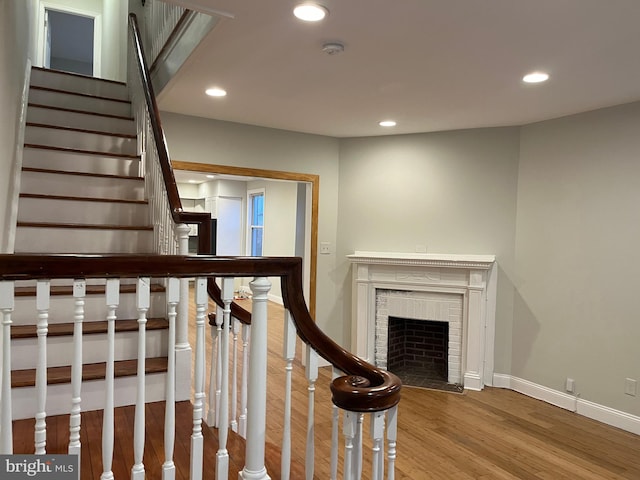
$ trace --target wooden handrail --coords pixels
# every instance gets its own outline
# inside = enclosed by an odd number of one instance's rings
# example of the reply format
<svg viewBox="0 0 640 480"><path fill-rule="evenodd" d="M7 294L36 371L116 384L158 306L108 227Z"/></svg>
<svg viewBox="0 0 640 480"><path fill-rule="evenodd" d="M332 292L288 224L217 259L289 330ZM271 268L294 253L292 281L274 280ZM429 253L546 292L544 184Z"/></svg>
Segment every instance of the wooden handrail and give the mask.
<svg viewBox="0 0 640 480"><path fill-rule="evenodd" d="M77 278L105 278L145 276L152 277L281 277L284 304L291 314L300 338L316 350L318 354L346 374L333 381L331 387L334 404L343 409L359 412L369 412L386 410L400 401L401 382L395 375L370 364L348 352L319 330L309 313L303 297L302 259L297 257L238 257L155 255L44 255L1 254L0 259L0 280L8 281L36 279Z"/></svg>
<svg viewBox="0 0 640 480"><path fill-rule="evenodd" d="M207 219L210 223L209 215L205 213L187 212L183 210L177 186L170 161L164 133L161 124L159 112L142 43L140 31L135 13L129 13L129 20L131 37L134 52L147 107L156 148L173 220L177 224L189 223L198 224L198 234L204 244L203 236L210 237L210 228L206 228ZM206 252L210 254L208 246Z"/></svg>

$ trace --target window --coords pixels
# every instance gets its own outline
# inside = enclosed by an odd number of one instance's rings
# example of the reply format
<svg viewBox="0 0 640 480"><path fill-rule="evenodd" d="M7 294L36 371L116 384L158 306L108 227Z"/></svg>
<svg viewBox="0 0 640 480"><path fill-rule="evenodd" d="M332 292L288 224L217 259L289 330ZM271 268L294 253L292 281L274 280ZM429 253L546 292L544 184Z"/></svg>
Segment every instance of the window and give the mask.
<svg viewBox="0 0 640 480"><path fill-rule="evenodd" d="M263 248L264 216L264 190L258 190L256 191L249 191L249 216L249 250L251 256L262 256Z"/></svg>

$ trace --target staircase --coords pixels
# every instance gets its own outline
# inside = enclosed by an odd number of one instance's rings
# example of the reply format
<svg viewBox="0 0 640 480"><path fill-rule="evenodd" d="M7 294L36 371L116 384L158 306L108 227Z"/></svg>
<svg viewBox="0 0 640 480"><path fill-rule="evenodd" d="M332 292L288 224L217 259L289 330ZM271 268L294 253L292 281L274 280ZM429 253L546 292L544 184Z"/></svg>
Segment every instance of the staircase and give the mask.
<svg viewBox="0 0 640 480"><path fill-rule="evenodd" d="M131 254L149 254L154 252L153 235L138 154L136 129L126 84L34 67L31 75L15 246L15 253ZM74 323L68 312L75 302L74 285L68 282L51 282L51 303L48 315L48 414L69 413L70 389ZM36 359L33 353L37 345L36 281L18 282L12 332L12 385L14 389L14 418L32 417L37 410L34 392ZM82 410L103 409L107 323L104 317L105 280L87 282L85 286L83 333L83 377ZM116 406L134 404L139 310L136 305L136 284L123 282L120 288L120 303L116 325L116 358L115 373L117 385ZM164 374L167 362L166 351L167 320L163 285L152 283L150 307L145 314L147 334L147 400L154 401L164 399Z"/></svg>

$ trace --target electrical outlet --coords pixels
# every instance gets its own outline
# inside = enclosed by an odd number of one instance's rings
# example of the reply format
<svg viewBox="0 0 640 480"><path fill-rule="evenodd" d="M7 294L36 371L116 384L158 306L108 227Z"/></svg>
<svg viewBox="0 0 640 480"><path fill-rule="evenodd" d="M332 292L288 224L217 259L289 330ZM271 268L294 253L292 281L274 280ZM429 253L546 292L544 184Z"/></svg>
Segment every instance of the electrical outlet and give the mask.
<svg viewBox="0 0 640 480"><path fill-rule="evenodd" d="M422 244L418 244L415 249L416 253L426 253L427 251L427 246Z"/></svg>
<svg viewBox="0 0 640 480"><path fill-rule="evenodd" d="M625 379L624 394L632 396L636 396L637 388L637 382L635 379L627 378Z"/></svg>
<svg viewBox="0 0 640 480"><path fill-rule="evenodd" d="M567 392L571 393L575 393L575 383L574 379L570 378L567 378L566 380L566 384L565 388Z"/></svg>
<svg viewBox="0 0 640 480"><path fill-rule="evenodd" d="M321 242L320 245L320 254L330 254L331 252L331 243L329 242Z"/></svg>

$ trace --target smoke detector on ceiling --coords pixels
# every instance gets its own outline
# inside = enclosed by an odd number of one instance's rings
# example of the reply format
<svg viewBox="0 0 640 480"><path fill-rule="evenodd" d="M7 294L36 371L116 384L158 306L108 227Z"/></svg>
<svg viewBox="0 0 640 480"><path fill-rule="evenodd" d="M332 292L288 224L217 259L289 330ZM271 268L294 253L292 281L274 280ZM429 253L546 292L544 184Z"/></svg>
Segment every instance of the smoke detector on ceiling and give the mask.
<svg viewBox="0 0 640 480"><path fill-rule="evenodd" d="M323 45L322 50L325 53L329 55L335 55L343 52L344 50L344 45L340 43L336 42L331 42Z"/></svg>

